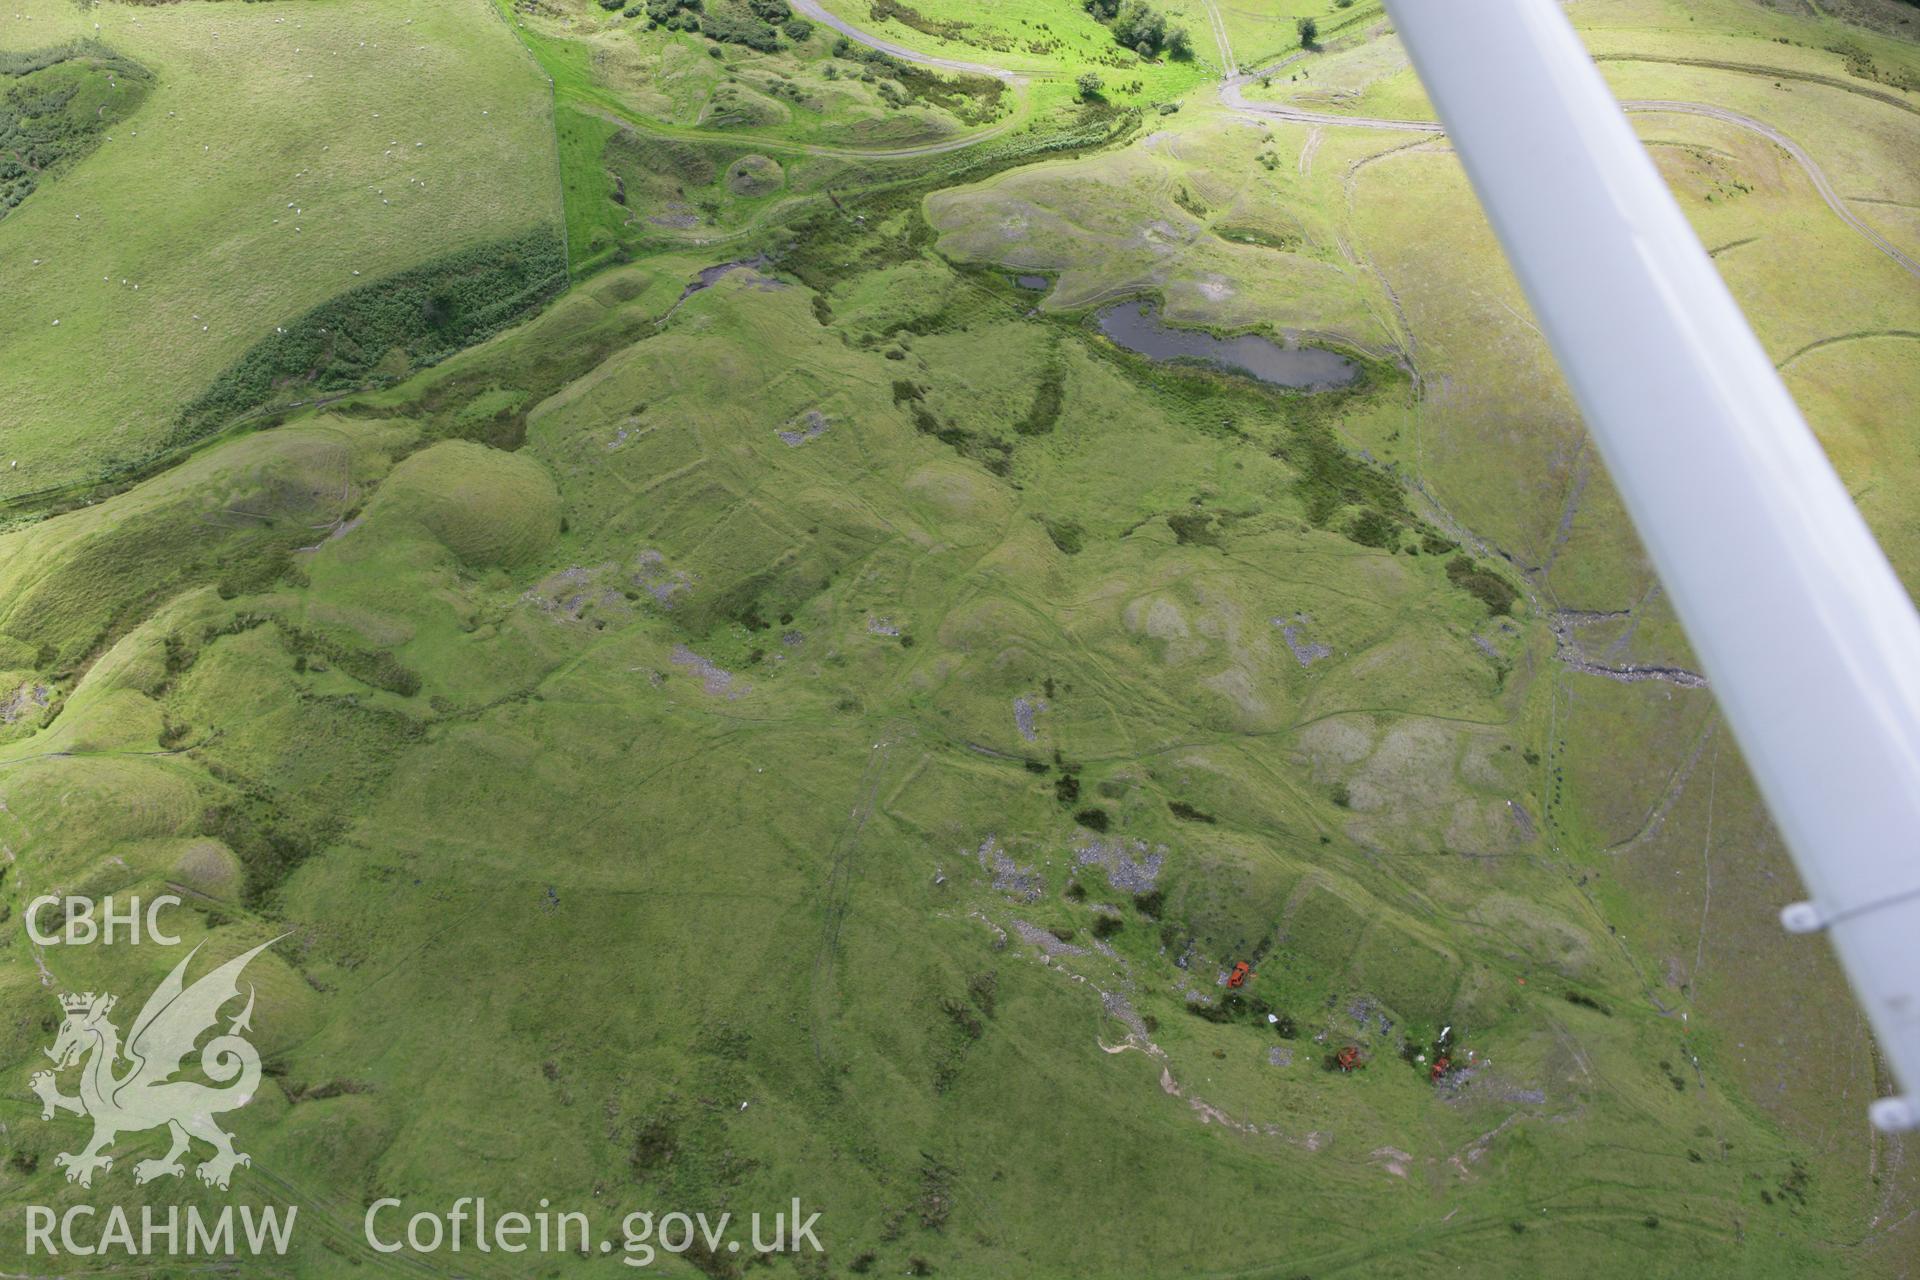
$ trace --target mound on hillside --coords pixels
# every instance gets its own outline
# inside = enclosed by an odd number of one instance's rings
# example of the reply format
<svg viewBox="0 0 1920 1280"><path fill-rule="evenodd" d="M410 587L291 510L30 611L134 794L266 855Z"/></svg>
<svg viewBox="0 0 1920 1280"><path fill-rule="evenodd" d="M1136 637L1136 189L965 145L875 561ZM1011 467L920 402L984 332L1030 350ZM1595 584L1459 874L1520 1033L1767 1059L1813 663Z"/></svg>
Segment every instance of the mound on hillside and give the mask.
<svg viewBox="0 0 1920 1280"><path fill-rule="evenodd" d="M738 197L753 198L769 195L784 186L784 173L779 164L765 155L749 154L739 158L727 170L726 179L729 190Z"/></svg>
<svg viewBox="0 0 1920 1280"><path fill-rule="evenodd" d="M548 472L531 459L464 441L445 441L412 456L397 466L369 505L369 519L379 522L414 521L470 568L515 567L535 561L559 534L560 499Z"/></svg>
<svg viewBox="0 0 1920 1280"><path fill-rule="evenodd" d="M791 121L791 110L784 104L744 85L728 83L717 86L698 122L705 127L720 129L779 127Z"/></svg>

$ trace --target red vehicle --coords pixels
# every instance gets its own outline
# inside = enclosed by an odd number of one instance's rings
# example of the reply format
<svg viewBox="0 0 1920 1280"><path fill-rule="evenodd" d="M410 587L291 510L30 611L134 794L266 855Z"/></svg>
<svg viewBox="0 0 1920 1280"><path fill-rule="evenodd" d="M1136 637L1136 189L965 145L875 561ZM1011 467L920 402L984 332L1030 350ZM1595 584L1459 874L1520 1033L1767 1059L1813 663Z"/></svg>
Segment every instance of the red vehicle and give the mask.
<svg viewBox="0 0 1920 1280"><path fill-rule="evenodd" d="M1235 966L1227 980L1227 985L1232 988L1240 988L1248 978L1252 976L1249 963L1245 961L1239 961Z"/></svg>

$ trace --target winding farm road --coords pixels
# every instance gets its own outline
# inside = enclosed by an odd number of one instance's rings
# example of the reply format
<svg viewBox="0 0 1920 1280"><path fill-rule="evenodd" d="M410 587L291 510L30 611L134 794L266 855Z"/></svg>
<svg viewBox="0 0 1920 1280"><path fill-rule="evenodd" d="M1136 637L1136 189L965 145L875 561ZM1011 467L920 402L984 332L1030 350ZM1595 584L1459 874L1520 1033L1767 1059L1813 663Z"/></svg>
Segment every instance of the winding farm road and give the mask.
<svg viewBox="0 0 1920 1280"><path fill-rule="evenodd" d="M1756 133L1782 149L1805 173L1819 195L1839 219L1909 273L1920 280L1920 263L1880 234L1856 214L1835 189L1815 160L1792 138L1763 121L1711 104L1673 100L1629 100L1619 103L1626 112L1638 114L1684 114L1710 119ZM1254 74L1230 76L1221 86L1220 99L1230 110L1296 123L1436 134L1445 133L1439 122L1358 117L1305 110L1277 103L1249 102L1244 95L1244 87ZM1259 74L1267 74L1294 60L1290 58Z"/></svg>
<svg viewBox="0 0 1920 1280"><path fill-rule="evenodd" d="M1826 204L1840 219L1915 277L1920 279L1920 263L1892 243L1857 216L1837 192L1814 160L1791 138L1764 122L1729 110L1702 103L1655 100L1630 100L1622 104L1627 111L1645 113L1674 113L1701 116L1746 129L1765 137L1786 152L1804 171Z"/></svg>
<svg viewBox="0 0 1920 1280"><path fill-rule="evenodd" d="M1307 110L1278 103L1250 102L1244 96L1245 85L1252 79L1275 72L1303 56L1297 54L1261 71L1234 75L1223 80L1219 93L1222 104L1233 111L1298 123L1405 132L1443 133L1445 128L1437 122L1363 117Z"/></svg>
<svg viewBox="0 0 1920 1280"><path fill-rule="evenodd" d="M1837 192L1822 169L1800 145L1778 129L1752 117L1710 104L1671 100L1634 100L1619 103L1626 112L1638 114L1686 114L1710 119L1756 133L1779 147L1802 169L1824 202L1839 219L1914 277L1920 280L1920 263L1863 221ZM1276 103L1248 102L1244 96L1244 85L1251 76L1234 76L1221 84L1221 100L1230 110L1302 124L1444 134L1444 127L1438 122L1357 117L1305 110Z"/></svg>
<svg viewBox="0 0 1920 1280"><path fill-rule="evenodd" d="M1443 134L1444 128L1439 122L1368 117L1307 110L1282 104L1248 101L1244 88L1252 80L1273 74L1310 55L1304 49L1258 70L1239 71L1227 26L1214 0L1202 0L1224 71L1218 94L1223 106L1235 112L1300 124L1394 132ZM1803 170L1824 202L1845 224L1918 280L1920 264L1855 214L1811 156L1789 136L1763 121L1711 104L1666 100L1623 100L1620 106L1629 113L1686 114L1716 120L1760 135L1781 148ZM1024 78L1011 70L923 53L872 34L829 12L819 0L788 0L795 10L859 43L904 61L955 72L994 76L1010 83L1022 83ZM984 140L996 130L927 147L904 149L897 156L956 149ZM1716 62L1719 69L1774 75L1768 68ZM1823 77L1798 76L1843 88L1848 87ZM1869 96L1892 98L1875 92Z"/></svg>
<svg viewBox="0 0 1920 1280"><path fill-rule="evenodd" d="M1235 112L1294 123L1395 132L1443 134L1444 128L1439 122L1368 117L1307 110L1278 103L1248 101L1244 87L1254 79L1274 73L1309 55L1303 50L1255 71L1239 72L1226 25L1214 0L1204 0L1204 5L1224 70L1218 94L1223 106ZM1667 100L1622 100L1621 107L1632 114L1685 114L1711 119L1753 132L1780 147L1803 171L1830 210L1850 228L1915 278L1920 280L1920 263L1861 219L1841 197L1818 164L1797 142L1776 128L1754 118L1710 104ZM788 0L795 10L856 42L907 62L962 73L994 76L1012 84L1025 79L1011 70L923 53L867 32L826 10L819 0ZM912 148L889 154L900 156L955 149L983 140L997 130L922 148ZM1738 64L1708 64L1724 69L1774 75L1768 68ZM1832 84L1826 77L1801 77Z"/></svg>
<svg viewBox="0 0 1920 1280"><path fill-rule="evenodd" d="M1254 79L1272 74L1309 55L1303 50L1255 71L1239 72L1225 23L1214 0L1203 0L1224 71L1218 94L1224 107L1235 112L1294 123L1384 131L1441 134L1446 132L1440 122L1366 117L1311 111L1279 103L1251 102L1245 96L1245 85ZM1849 227L1915 278L1920 280L1920 263L1862 220L1841 197L1816 162L1798 143L1776 128L1752 117L1710 104L1667 100L1622 100L1621 107L1628 112L1647 114L1685 114L1711 119L1753 132L1780 147L1805 173L1829 209ZM1011 70L926 54L869 33L826 10L819 0L788 0L795 10L856 42L908 62L961 73L993 76L1014 84L1025 79ZM891 153L900 156L965 147L992 135L995 130L927 147ZM1768 69L1735 64L1712 64L1722 68L1772 74Z"/></svg>
<svg viewBox="0 0 1920 1280"><path fill-rule="evenodd" d="M1019 75L1011 70L923 53L870 34L828 11L818 0L789 0L790 7L810 20L825 25L855 42L887 54L900 60L958 73L991 76L1011 83L1021 79Z"/></svg>
<svg viewBox="0 0 1920 1280"><path fill-rule="evenodd" d="M1221 56L1223 78L1230 79L1237 75L1239 69L1231 45L1229 32L1217 5L1210 0L1206 0L1204 5L1212 32Z"/></svg>
<svg viewBox="0 0 1920 1280"><path fill-rule="evenodd" d="M1624 111L1639 114L1685 114L1711 119L1753 132L1778 146L1802 169L1824 202L1844 223L1914 277L1920 280L1920 263L1862 220L1836 191L1822 169L1797 142L1773 126L1749 116L1710 104L1675 100L1634 100L1620 100ZM1278 103L1252 102L1245 97L1245 85L1255 79L1273 74L1308 55L1303 50L1257 71L1227 74L1220 85L1220 102L1230 110L1294 123L1435 134L1444 133L1444 126L1435 121L1395 120L1310 111ZM1233 57L1223 24L1218 23L1216 6L1208 0L1205 7L1216 22L1216 36L1225 66L1233 67ZM1771 75L1768 69L1736 64L1713 64L1719 69ZM1824 77L1800 77L1827 84L1835 83ZM1886 96L1875 92L1869 96L1886 101Z"/></svg>

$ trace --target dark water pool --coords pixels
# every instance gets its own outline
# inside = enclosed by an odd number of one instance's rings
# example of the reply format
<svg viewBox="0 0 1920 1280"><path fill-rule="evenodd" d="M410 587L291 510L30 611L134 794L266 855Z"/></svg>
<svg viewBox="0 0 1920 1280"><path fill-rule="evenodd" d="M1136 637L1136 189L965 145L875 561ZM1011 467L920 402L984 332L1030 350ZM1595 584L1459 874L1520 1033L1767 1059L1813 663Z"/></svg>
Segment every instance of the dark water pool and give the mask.
<svg viewBox="0 0 1920 1280"><path fill-rule="evenodd" d="M1312 347L1285 347L1263 336L1248 334L1224 339L1199 330L1172 328L1162 323L1156 303L1132 301L1109 306L1098 313L1095 320L1104 335L1121 347L1158 361L1194 360L1249 376L1268 384L1298 389L1323 389L1349 384L1360 374L1357 364L1333 351Z"/></svg>

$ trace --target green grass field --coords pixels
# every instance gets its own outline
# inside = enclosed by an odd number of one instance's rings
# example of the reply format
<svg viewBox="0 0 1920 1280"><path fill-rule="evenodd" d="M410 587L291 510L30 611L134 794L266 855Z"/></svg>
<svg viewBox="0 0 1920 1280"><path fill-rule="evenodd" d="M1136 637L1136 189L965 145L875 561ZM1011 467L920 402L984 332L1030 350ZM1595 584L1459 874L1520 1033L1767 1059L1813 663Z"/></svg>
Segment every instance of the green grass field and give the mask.
<svg viewBox="0 0 1920 1280"><path fill-rule="evenodd" d="M825 1206L842 1257L924 1258L951 1274L1109 1272L1203 1250L1217 1269L1258 1268L1271 1244L1231 1226L1275 1199L1316 1210L1285 1228L1289 1251L1335 1273L1394 1247L1464 1260L1498 1239L1551 1267L1545 1236L1661 1216L1654 1257L1730 1247L1725 1228L1795 1156L1718 1085L1679 1094L1645 1061L1668 1034L1652 1011L1583 1012L1564 991L1615 996L1632 978L1507 808L1528 792L1526 682L1474 647L1489 617L1430 557L1358 546L1306 465L1337 407L1119 360L1070 325L1023 319L1018 294L916 256L822 297L838 318L823 326L809 290L736 272L539 404L517 456L458 441L417 450L426 404L457 422L522 350L560 354L625 311L652 324L693 262L611 275L525 330L446 363L420 388L203 454L198 490L168 476L95 508L63 554L98 561L115 511L183 514L215 494L313 546L252 580L175 594L86 671L50 729L15 745L3 785L28 888L109 857L121 892L215 846L240 918L210 929L216 948L257 935L256 918L307 922L288 960L319 986L264 1029L281 1083L250 1130L260 1195L294 1196L347 1242L363 1187L475 1186L503 1202L538 1195L628 1209L656 1196L745 1204L801 1192ZM1235 956L1261 956L1256 996L1298 1024L1285 1039L1255 1013L1209 1022L1186 1010ZM1439 1093L1396 1054L1457 1020L1470 1027L1478 1078ZM1040 1205L1055 1195L1138 1230L1117 1240L1046 1232ZM1020 384L1060 368L1063 408L1043 435L1020 436ZM480 1070L437 1073L430 1102L410 1083L444 1044L478 1034L495 1047ZM1745 1258L1786 1272L1810 1259L1806 1224L1781 1211L1789 1237ZM312 496L264 509L233 486L287 465L308 479L266 491ZM1302 667L1270 618L1302 614L1327 667ZM1669 1134L1698 1127L1742 1154L1695 1167ZM101 808L84 841L44 806L77 789ZM1374 1061L1353 1078L1320 1068L1330 1043L1354 1040ZM554 1006L592 1014L567 1031L512 1011ZM1166 863L1150 908L1125 858ZM1549 1133L1580 1159L1512 1162ZM1071 940L1049 965L1026 936L1049 928ZM1503 858L1463 882L1459 846ZM51 1133L22 1123L20 1141L45 1165ZM487 1029L451 988L489 991ZM1486 1155L1482 1134L1503 1126L1521 1146ZM792 444L779 433L817 413L825 428ZM834 1149L869 1151L862 1164L828 1174ZM1359 1247L1349 1215L1363 1202L1375 1224ZM141 759L163 732L186 756ZM1392 378L1344 403L1405 394ZM1184 540L1194 510L1210 514L1207 539ZM483 1175L462 1152L508 1155ZM581 1152L557 1173L537 1153ZM1081 530L1073 555L1048 530Z"/></svg>
<svg viewBox="0 0 1920 1280"><path fill-rule="evenodd" d="M826 1254L662 1256L659 1275L1054 1277L1905 1276L1916 1244L1915 1168L1861 1113L1889 1085L1829 951L1776 926L1795 878L1707 689L1610 672L1694 662L1450 150L1436 137L1243 117L1221 108L1208 7L1167 3L1198 56L1142 63L1071 0L829 7L906 48L1020 71L988 116L811 34L759 51L590 5L276 3L61 10L19 48L88 33L155 75L148 100L0 222L0 254L45 275L0 314L14 493L83 479L195 427L168 465L14 513L0 549L0 1272L105 1275L123 1260L23 1255L25 1205L299 1204L295 1250L259 1275L625 1276L621 1256L383 1255L361 1228L373 1201L581 1207L607 1232L629 1211L819 1209ZM1916 282L1835 213L1787 151L1726 120L1649 112L1637 126L1902 574L1920 583L1908 407L1915 395ZM85 1131L32 1098L60 990L115 990L128 1016L178 952L32 945L18 922L35 895L166 892L209 962L286 934L254 967L260 1096L227 1119L251 1159L229 1194L127 1172L162 1139L126 1134L91 1190L67 1184L53 1160ZM1852 25L1775 6L1587 0L1573 10L1622 96L1715 103L1793 137L1875 230L1908 245L1920 117L1881 96L1914 55L1895 14L1856 0ZM1320 15L1325 47L1248 97L1398 119L1423 109L1396 43L1362 3L1220 7L1238 62L1289 54L1295 16ZM1117 299L1151 299L1179 327L1337 348L1358 366L1351 386L1306 393L1126 353L1091 318ZM98 293L68 255L77 235L127 255ZM312 52L357 61L349 84L286 88ZM195 162L179 119L220 134L228 157ZM1080 104L1072 78L1095 67L1113 100ZM254 111L206 120L240 82Z"/></svg>
<svg viewBox="0 0 1920 1280"><path fill-rule="evenodd" d="M39 191L0 223L0 251L15 282L0 313L0 430L7 442L4 496L66 486L158 448L183 405L256 341L325 299L445 252L554 221L558 217L547 90L527 56L478 0L423 0L404 15L386 5L324 0L300 5L53 6L0 32L7 49L33 49L86 34L151 70L156 81L144 104L83 163Z"/></svg>
<svg viewBox="0 0 1920 1280"><path fill-rule="evenodd" d="M1145 58L1117 45L1111 32L1078 6L1051 0L1011 0L985 8L954 0L921 0L917 3L871 6L849 0L825 0L825 7L841 18L910 47L1067 80L1089 68L1107 80L1130 84L1137 79L1156 102L1179 97L1196 87L1205 68L1219 66L1202 7L1196 0L1177 0L1157 7L1170 24L1188 29L1196 56L1190 61L1169 57Z"/></svg>

